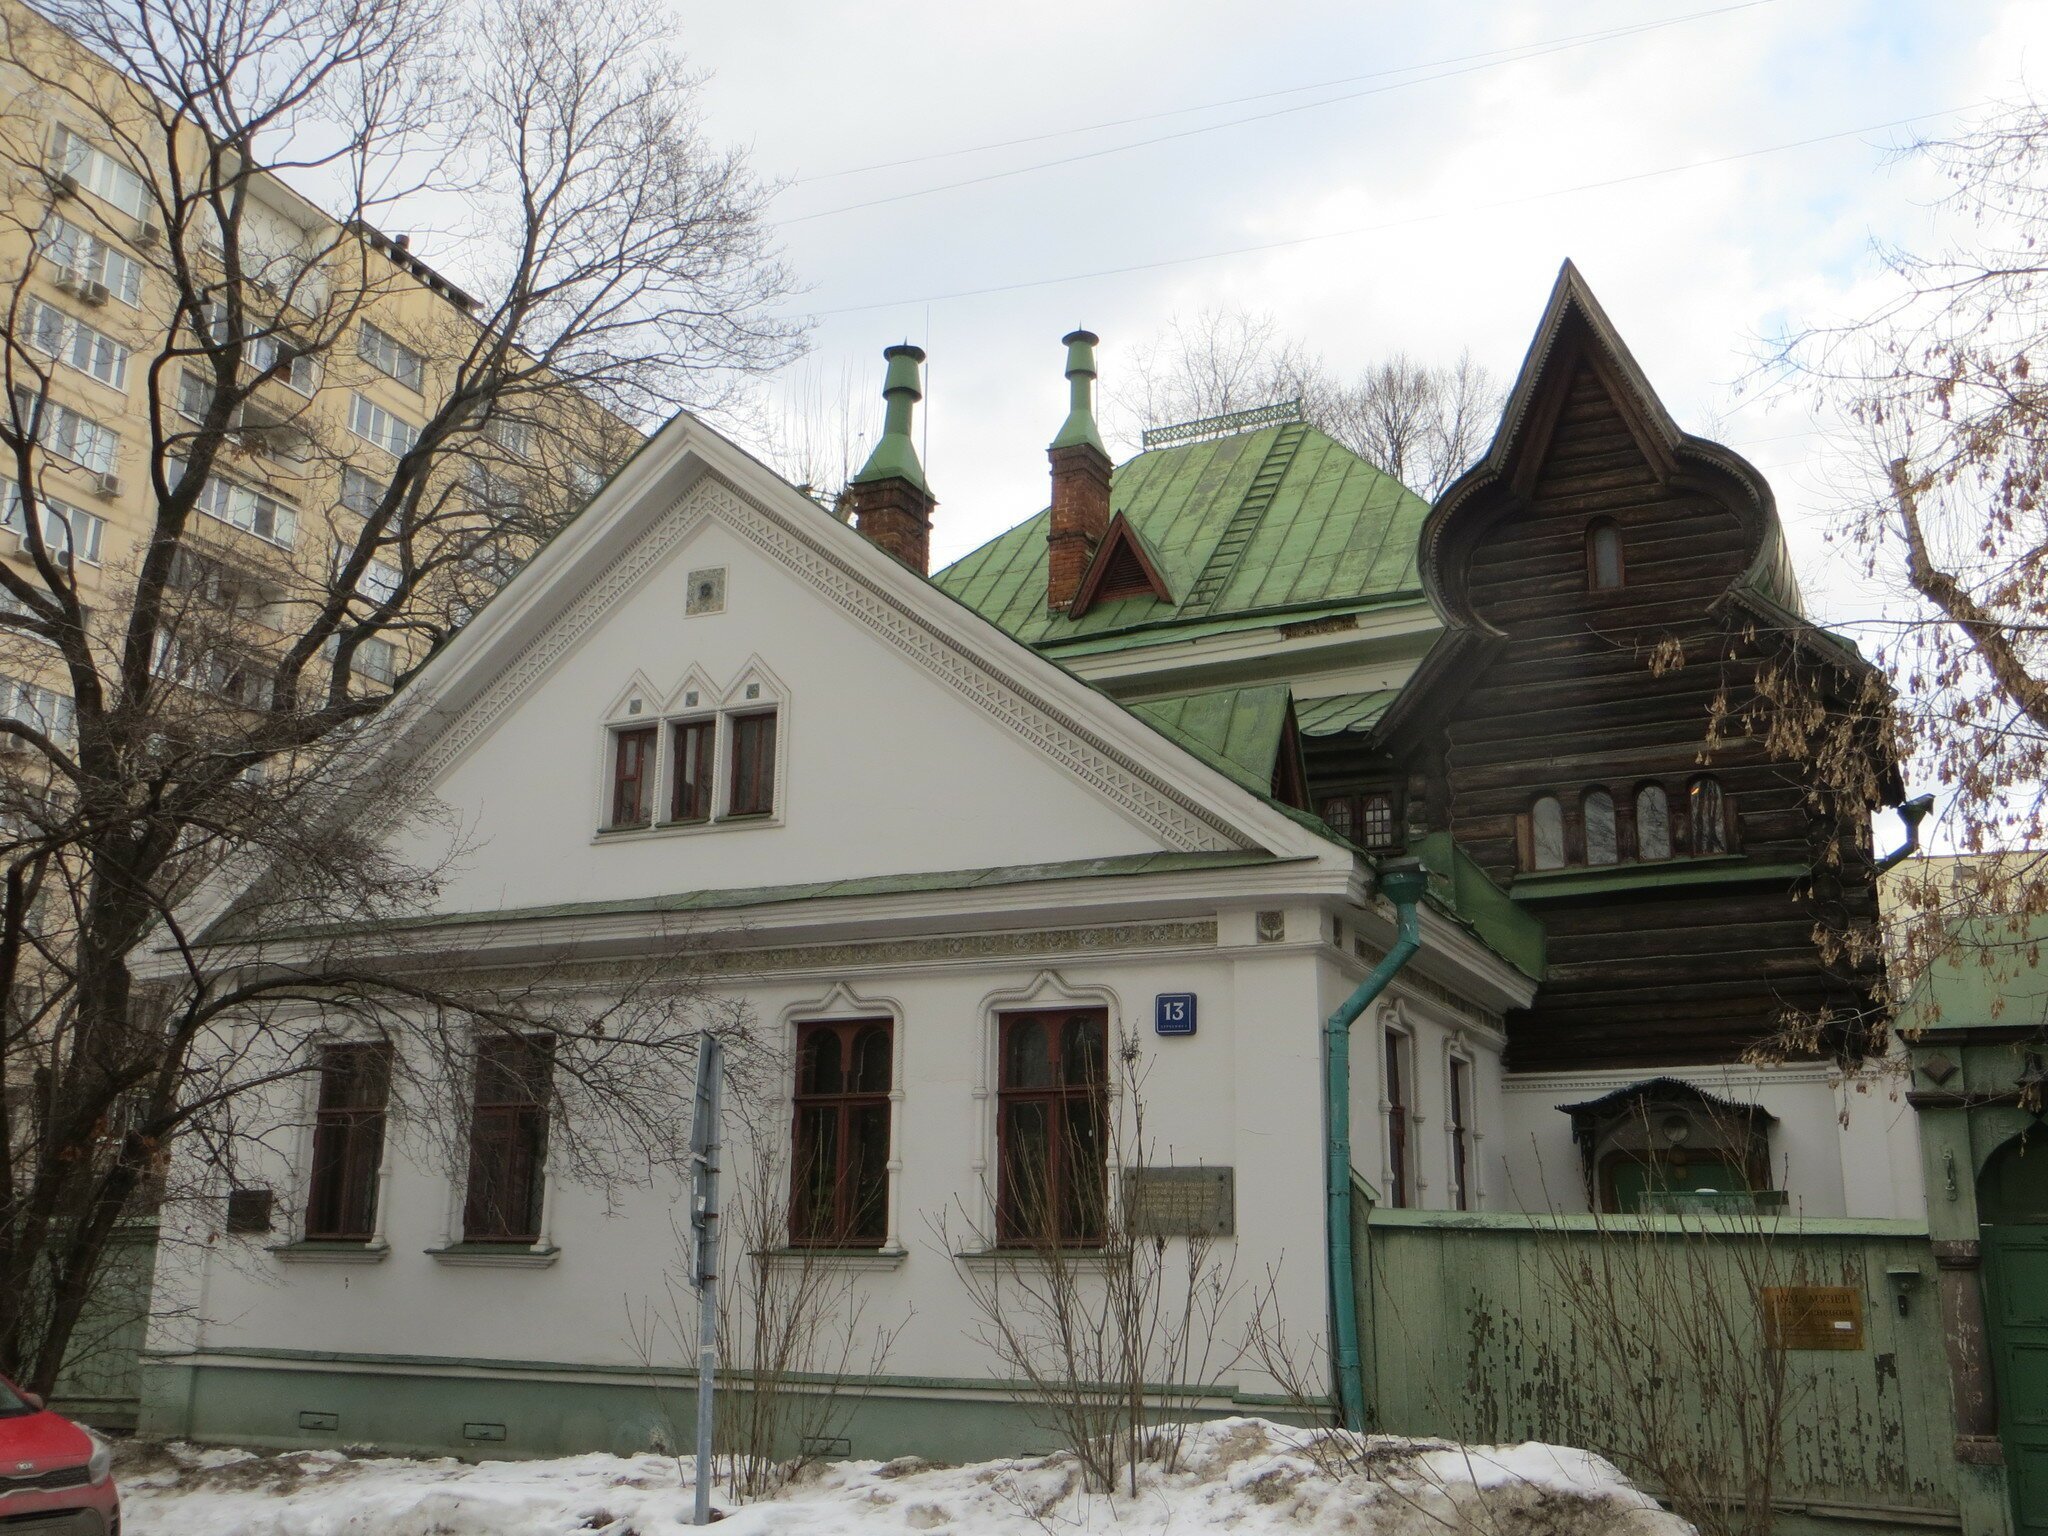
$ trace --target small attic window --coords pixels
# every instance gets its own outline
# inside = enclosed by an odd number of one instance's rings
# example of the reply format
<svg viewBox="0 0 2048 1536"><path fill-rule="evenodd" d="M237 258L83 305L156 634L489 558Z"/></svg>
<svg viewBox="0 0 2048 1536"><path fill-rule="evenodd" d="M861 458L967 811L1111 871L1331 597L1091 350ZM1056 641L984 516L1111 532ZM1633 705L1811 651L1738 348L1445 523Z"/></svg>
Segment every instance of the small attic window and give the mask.
<svg viewBox="0 0 2048 1536"><path fill-rule="evenodd" d="M1619 589L1626 583L1621 536L1618 526L1611 519L1601 518L1589 523L1586 538L1586 555L1589 590L1601 591Z"/></svg>
<svg viewBox="0 0 2048 1536"><path fill-rule="evenodd" d="M1111 553L1100 584L1095 595L1099 601L1108 601L1131 596L1157 597L1152 582L1133 548L1129 543L1119 543Z"/></svg>

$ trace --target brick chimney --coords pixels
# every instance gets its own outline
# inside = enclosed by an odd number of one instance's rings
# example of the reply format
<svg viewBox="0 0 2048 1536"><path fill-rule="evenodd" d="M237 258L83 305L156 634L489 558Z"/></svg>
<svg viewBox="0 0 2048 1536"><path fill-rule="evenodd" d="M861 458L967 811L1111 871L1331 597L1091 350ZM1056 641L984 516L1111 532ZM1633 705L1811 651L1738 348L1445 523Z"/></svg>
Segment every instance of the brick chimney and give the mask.
<svg viewBox="0 0 2048 1536"><path fill-rule="evenodd" d="M1110 522L1111 461L1101 442L1092 411L1092 389L1097 374L1093 351L1099 337L1079 329L1062 338L1068 350L1066 376L1070 385L1070 412L1049 449L1052 490L1048 552L1048 609L1062 613L1068 611Z"/></svg>
<svg viewBox="0 0 2048 1536"><path fill-rule="evenodd" d="M921 575L929 575L930 517L937 503L928 488L911 435L912 409L922 395L918 370L926 355L920 347L903 343L884 350L888 365L883 393L886 404L884 431L869 459L849 483L840 503L863 536Z"/></svg>

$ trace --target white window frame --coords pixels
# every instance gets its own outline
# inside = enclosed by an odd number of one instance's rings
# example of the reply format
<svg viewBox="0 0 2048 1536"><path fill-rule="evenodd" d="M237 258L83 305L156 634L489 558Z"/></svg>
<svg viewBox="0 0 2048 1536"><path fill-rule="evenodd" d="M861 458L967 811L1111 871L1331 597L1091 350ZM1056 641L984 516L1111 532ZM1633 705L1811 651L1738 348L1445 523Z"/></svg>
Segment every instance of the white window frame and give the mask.
<svg viewBox="0 0 2048 1536"><path fill-rule="evenodd" d="M107 334L38 297L31 296L26 307L27 340L31 346L98 383L116 391L125 392L127 369L132 350Z"/></svg>
<svg viewBox="0 0 2048 1536"><path fill-rule="evenodd" d="M36 728L58 745L67 749L75 743L75 703L71 697L6 673L0 673L0 717Z"/></svg>
<svg viewBox="0 0 2048 1536"><path fill-rule="evenodd" d="M1380 1088L1378 1099L1382 1194L1390 1208L1420 1209L1422 1184L1417 1156L1416 1067L1415 1035L1398 1006L1383 1011L1375 1040L1378 1050L1374 1073ZM1387 1088L1386 1069L1390 1043L1398 1059L1403 1079L1402 1107L1403 1203L1394 1208L1394 1101Z"/></svg>
<svg viewBox="0 0 2048 1536"><path fill-rule="evenodd" d="M296 508L278 498L235 481L214 474L202 487L195 505L197 509L211 518L283 548L294 547L297 529ZM182 479L184 465L174 462L173 484ZM267 518L271 530L266 532L261 525Z"/></svg>
<svg viewBox="0 0 2048 1536"><path fill-rule="evenodd" d="M48 454L94 473L115 474L120 456L120 435L98 420L45 395L35 396L24 387L16 386L16 405L22 416L32 420L40 406L40 428L37 434L39 446Z"/></svg>
<svg viewBox="0 0 2048 1536"><path fill-rule="evenodd" d="M53 212L37 235L37 249L66 275L80 281L104 282L111 296L131 308L140 306L143 264L90 231Z"/></svg>
<svg viewBox="0 0 2048 1536"><path fill-rule="evenodd" d="M1453 1209L1458 1209L1456 1199L1462 1191L1465 1211L1481 1210L1483 1202L1480 1149L1482 1139L1477 1114L1478 1061L1476 1055L1455 1037L1447 1041L1444 1053L1444 1143L1446 1162L1446 1187ZM1462 1128L1465 1144L1465 1181L1461 1192L1457 1176L1457 1135ZM1456 1069L1463 1068L1466 1090L1462 1105L1454 1102L1453 1082Z"/></svg>
<svg viewBox="0 0 2048 1536"><path fill-rule="evenodd" d="M318 360L312 354L292 349L274 333L250 337L245 346L245 359L256 373L273 377L282 385L310 399L317 391L319 379ZM289 354L289 366L281 373L274 373L279 357Z"/></svg>
<svg viewBox="0 0 2048 1536"><path fill-rule="evenodd" d="M352 391L349 424L350 433L399 459L417 444L421 429L357 391Z"/></svg>
<svg viewBox="0 0 2048 1536"><path fill-rule="evenodd" d="M51 143L51 166L56 172L73 176L82 188L140 221L151 213L152 203L148 181L139 173L95 145L81 132L61 123L54 127Z"/></svg>
<svg viewBox="0 0 2048 1536"><path fill-rule="evenodd" d="M57 553L58 563L65 563L66 556L94 565L101 563L106 520L69 503L45 494L38 494L43 520L43 538L46 548ZM20 537L22 497L17 483L0 480L0 529L15 530Z"/></svg>
<svg viewBox="0 0 2048 1536"><path fill-rule="evenodd" d="M416 393L425 395L426 355L400 341L388 332L368 321L359 321L357 346L358 356L376 370Z"/></svg>

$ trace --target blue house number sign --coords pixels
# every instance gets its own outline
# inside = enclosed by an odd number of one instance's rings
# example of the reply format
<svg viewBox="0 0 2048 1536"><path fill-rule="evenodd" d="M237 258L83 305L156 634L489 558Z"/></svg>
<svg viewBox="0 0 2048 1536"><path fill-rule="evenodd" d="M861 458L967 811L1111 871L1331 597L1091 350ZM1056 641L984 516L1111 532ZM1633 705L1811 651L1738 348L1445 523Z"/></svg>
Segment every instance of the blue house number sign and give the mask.
<svg viewBox="0 0 2048 1536"><path fill-rule="evenodd" d="M1158 994L1155 999L1155 1030L1159 1036L1193 1036L1196 1032L1196 995L1191 993Z"/></svg>

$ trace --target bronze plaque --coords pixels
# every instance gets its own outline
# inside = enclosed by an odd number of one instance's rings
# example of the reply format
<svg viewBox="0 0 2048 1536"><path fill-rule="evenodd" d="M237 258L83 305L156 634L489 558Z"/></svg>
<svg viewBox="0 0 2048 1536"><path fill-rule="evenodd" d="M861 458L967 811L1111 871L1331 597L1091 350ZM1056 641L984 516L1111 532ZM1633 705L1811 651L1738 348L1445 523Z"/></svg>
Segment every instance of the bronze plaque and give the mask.
<svg viewBox="0 0 2048 1536"><path fill-rule="evenodd" d="M1789 1286L1763 1288L1760 1293L1768 1345L1781 1350L1862 1350L1865 1346L1862 1291L1851 1286Z"/></svg>
<svg viewBox="0 0 2048 1536"><path fill-rule="evenodd" d="M1207 1167L1125 1168L1123 1175L1124 1217L1131 1233L1148 1236L1230 1236L1234 1234L1234 1169Z"/></svg>

